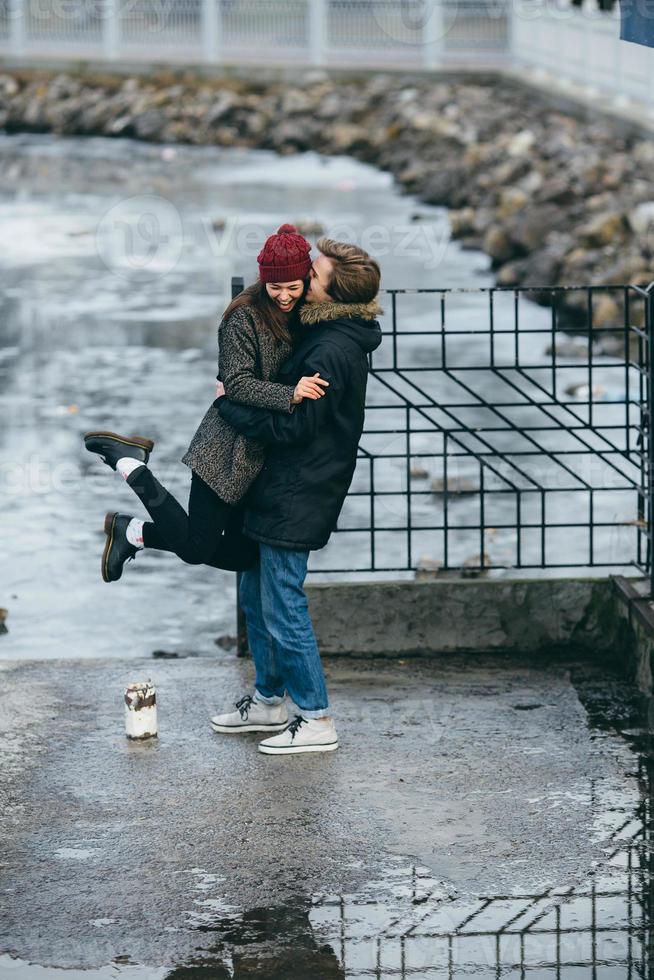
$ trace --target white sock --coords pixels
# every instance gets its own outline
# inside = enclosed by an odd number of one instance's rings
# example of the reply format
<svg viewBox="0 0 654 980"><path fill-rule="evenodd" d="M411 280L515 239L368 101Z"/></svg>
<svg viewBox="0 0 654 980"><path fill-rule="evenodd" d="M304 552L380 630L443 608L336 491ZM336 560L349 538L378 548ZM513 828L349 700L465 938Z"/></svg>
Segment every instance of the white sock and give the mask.
<svg viewBox="0 0 654 980"><path fill-rule="evenodd" d="M143 529L144 521L136 518L132 518L129 523L126 529L126 535L127 539L132 545L138 549L144 549Z"/></svg>
<svg viewBox="0 0 654 980"><path fill-rule="evenodd" d="M116 468L123 478L127 479L131 472L137 468L146 464L132 457L122 457L117 460Z"/></svg>

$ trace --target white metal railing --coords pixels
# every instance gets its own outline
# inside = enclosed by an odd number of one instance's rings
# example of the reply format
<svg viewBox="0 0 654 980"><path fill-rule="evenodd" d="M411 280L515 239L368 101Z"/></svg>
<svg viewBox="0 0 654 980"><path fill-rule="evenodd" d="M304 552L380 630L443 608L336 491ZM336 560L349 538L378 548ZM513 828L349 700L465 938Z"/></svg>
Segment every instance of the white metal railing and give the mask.
<svg viewBox="0 0 654 980"><path fill-rule="evenodd" d="M570 0L0 0L0 54L32 62L48 59L142 62L147 63L303 65L380 68L405 67L414 69L459 66L517 67L534 73L545 84L568 84L572 94L580 90L606 96L611 102L633 102L654 112L654 50L619 40L620 27L618 5L610 13L598 10L596 0L585 0L580 8L571 5Z"/></svg>
<svg viewBox="0 0 654 980"><path fill-rule="evenodd" d="M317 65L341 65L383 68L394 64L414 68L438 66L451 52L475 60L507 50L507 19L505 11L496 7L501 0L0 0L0 53L18 58L115 59L216 64L242 62L268 64L301 63Z"/></svg>
<svg viewBox="0 0 654 980"><path fill-rule="evenodd" d="M612 11L600 11L594 2L584 1L580 7L555 0L521 0L514 8L511 20L511 51L513 64L547 75L561 84L568 83L573 90L591 95L606 96L609 102L626 104L630 101L644 105L651 111L654 107L654 49L620 40L620 15L617 1Z"/></svg>

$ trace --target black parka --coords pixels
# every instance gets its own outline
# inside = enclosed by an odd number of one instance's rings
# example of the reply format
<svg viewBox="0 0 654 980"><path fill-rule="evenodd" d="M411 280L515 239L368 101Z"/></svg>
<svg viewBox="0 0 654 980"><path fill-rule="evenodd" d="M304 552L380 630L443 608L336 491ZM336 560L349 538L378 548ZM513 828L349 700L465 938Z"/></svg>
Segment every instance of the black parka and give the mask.
<svg viewBox="0 0 654 980"><path fill-rule="evenodd" d="M325 395L318 400L304 399L291 414L266 410L235 403L222 396L215 402L223 418L241 433L262 443L266 448L266 458L263 468L246 495L244 531L247 536L265 544L292 549L312 550L324 547L335 527L355 470L358 444L363 429L369 354L381 344L382 336L376 317L381 311L377 301L365 304L308 303L299 313L303 326L293 354L274 379L281 384L296 384L300 377L318 373L330 383Z"/></svg>

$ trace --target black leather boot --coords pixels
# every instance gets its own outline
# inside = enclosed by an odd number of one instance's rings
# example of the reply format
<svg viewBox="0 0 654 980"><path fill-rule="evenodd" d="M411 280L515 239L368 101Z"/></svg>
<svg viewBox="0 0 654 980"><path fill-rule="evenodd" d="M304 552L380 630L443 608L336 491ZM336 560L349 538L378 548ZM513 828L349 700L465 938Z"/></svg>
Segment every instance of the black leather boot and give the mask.
<svg viewBox="0 0 654 980"><path fill-rule="evenodd" d="M104 524L104 529L106 540L101 563L102 578L106 582L116 581L121 577L125 561L134 559L138 549L129 542L126 536L126 529L133 516L114 512L108 512L105 517Z"/></svg>
<svg viewBox="0 0 654 980"><path fill-rule="evenodd" d="M88 450L101 456L105 463L115 471L117 460L123 457L130 457L136 459L145 464L148 462L150 453L154 446L153 440L138 436L124 436L108 431L91 431L84 434L85 445Z"/></svg>

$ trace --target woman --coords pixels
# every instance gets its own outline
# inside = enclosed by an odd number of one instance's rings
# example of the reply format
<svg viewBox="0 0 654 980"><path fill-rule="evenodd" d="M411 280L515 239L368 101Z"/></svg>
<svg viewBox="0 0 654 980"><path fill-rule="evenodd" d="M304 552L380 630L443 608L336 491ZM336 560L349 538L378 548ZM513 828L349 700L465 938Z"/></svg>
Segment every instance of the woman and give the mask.
<svg viewBox="0 0 654 980"><path fill-rule="evenodd" d="M106 540L101 563L102 578L106 583L120 579L125 561L133 559L139 549L148 548L171 551L188 563L243 570L256 562L257 544L241 534L242 510L238 505L263 465L264 449L258 442L243 436L222 419L214 403L204 417L181 461L192 469L188 514L146 466L154 441L139 436L127 437L106 431L87 432L84 436L86 449L101 456L106 464L119 472L141 500L153 520L145 522L128 514L106 513L104 525ZM295 386L279 384L272 381L283 363L291 354L295 311L303 297L311 263L309 243L290 225L282 225L277 233L269 237L258 257L259 280L236 297L224 312L218 331L219 353L218 378L224 386L225 395L235 402L291 413L303 398L319 399L328 383L317 375L301 378Z"/></svg>

